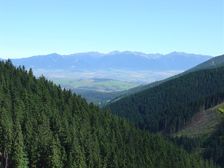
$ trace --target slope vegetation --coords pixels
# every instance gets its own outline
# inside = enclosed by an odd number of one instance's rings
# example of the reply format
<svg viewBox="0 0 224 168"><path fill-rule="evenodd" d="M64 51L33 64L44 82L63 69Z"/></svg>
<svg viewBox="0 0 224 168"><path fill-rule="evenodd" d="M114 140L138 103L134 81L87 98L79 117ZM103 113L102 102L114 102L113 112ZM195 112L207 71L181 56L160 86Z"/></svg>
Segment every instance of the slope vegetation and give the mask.
<svg viewBox="0 0 224 168"><path fill-rule="evenodd" d="M215 57L208 60L198 65L191 69L189 70L192 71L207 69L211 69L221 67L224 65L224 55L220 55L220 56Z"/></svg>
<svg viewBox="0 0 224 168"><path fill-rule="evenodd" d="M177 136L194 137L206 137L210 135L217 130L217 128L221 125L222 121L222 114L218 111L224 106L224 102L206 110L201 111L195 114L192 118L190 122L180 131L176 133Z"/></svg>
<svg viewBox="0 0 224 168"><path fill-rule="evenodd" d="M216 105L220 103L224 100L224 78L222 77L224 73L224 67L220 67L215 69L203 70L185 74L173 79L167 81L153 87L136 93L113 102L108 105L113 113L126 118L132 122L140 128L147 129L153 132L176 132L182 129L191 119L197 112L207 109Z"/></svg>
<svg viewBox="0 0 224 168"><path fill-rule="evenodd" d="M48 81L43 76L38 79L34 77L31 70L28 72L23 68L15 68L9 60L6 63L0 62L0 159L0 167L19 168L33 167L68 168L115 168L119 167L126 168L144 168L149 167L162 168L166 167L179 168L184 168L197 167L203 168L214 167L209 162L205 162L196 155L191 155L166 140L158 135L152 135L136 129L124 120L117 117L113 117L110 113L100 110L92 104L87 104L85 100L68 91L64 90Z"/></svg>

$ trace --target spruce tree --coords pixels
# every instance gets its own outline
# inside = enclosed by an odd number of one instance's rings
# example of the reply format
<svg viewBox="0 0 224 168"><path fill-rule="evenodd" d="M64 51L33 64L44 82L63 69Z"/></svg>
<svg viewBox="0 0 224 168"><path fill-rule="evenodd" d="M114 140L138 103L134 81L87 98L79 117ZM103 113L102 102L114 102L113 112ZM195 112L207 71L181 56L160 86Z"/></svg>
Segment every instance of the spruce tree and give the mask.
<svg viewBox="0 0 224 168"><path fill-rule="evenodd" d="M24 147L22 129L21 131L21 126L18 120L16 121L15 122L14 127L13 132L14 130L13 143L12 160L13 165L17 168L24 168L28 167L28 160Z"/></svg>

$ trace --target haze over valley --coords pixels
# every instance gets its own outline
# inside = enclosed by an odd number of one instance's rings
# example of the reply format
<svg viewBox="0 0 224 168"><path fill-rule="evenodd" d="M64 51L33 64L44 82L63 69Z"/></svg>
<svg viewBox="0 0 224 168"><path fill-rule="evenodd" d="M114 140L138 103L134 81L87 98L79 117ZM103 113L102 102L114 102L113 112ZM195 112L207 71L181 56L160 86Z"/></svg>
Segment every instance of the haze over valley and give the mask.
<svg viewBox="0 0 224 168"><path fill-rule="evenodd" d="M0 31L0 168L224 168L224 0L219 0L139 0L93 0L65 0L61 1L47 0L31 1L27 0L13 1L7 0L0 3L0 18L1 22Z"/></svg>
<svg viewBox="0 0 224 168"><path fill-rule="evenodd" d="M86 98L89 102L93 102L103 104L108 101L121 94L121 92L138 86L165 79L180 73L201 63L211 58L211 56L205 55L191 54L180 52L173 52L165 55L161 54L148 54L137 52L126 51L124 52L115 51L105 54L94 52L80 53L68 55L50 54L17 59L11 59L15 66L20 66L24 65L27 69L31 68L36 76L44 75L44 76L65 88L72 90ZM106 94L107 99L103 96Z"/></svg>

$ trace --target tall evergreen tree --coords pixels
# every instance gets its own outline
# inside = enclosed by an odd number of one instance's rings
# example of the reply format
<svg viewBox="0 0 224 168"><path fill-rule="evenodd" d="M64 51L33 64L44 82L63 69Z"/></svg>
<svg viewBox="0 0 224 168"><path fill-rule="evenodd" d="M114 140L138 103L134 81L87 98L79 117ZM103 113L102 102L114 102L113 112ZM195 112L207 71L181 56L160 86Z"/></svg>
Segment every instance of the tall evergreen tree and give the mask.
<svg viewBox="0 0 224 168"><path fill-rule="evenodd" d="M24 168L28 167L28 160L24 147L24 143L23 136L21 128L19 121L15 121L14 127L13 132L14 130L13 142L12 159L12 165L13 165L17 168Z"/></svg>

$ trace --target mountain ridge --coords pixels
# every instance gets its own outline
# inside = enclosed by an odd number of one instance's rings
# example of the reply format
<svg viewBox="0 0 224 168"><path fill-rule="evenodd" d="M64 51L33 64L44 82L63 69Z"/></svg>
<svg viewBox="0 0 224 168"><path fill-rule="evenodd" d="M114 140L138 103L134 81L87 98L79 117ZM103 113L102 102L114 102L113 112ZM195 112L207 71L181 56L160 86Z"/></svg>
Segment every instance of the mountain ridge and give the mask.
<svg viewBox="0 0 224 168"><path fill-rule="evenodd" d="M47 55L40 55L24 58L12 59L12 62L16 65L24 65L29 68L47 68L51 69L55 68L70 69L95 69L93 70L100 69L122 69L145 70L159 70L157 69L164 70L181 70L190 68L190 67L209 59L212 56L195 54L190 54L182 52L172 52L168 54L147 54L139 52L123 51L124 52L115 51L109 53L103 54L105 53L94 52L78 53L66 55L62 55L54 53ZM43 66L43 62L48 62L48 65ZM177 65L179 61L179 66Z"/></svg>
<svg viewBox="0 0 224 168"><path fill-rule="evenodd" d="M185 71L176 75L172 76L162 80L157 81L147 84L138 86L127 90L123 92L124 93L118 96L113 99L112 99L110 103L117 101L117 99L120 99L133 94L140 92L153 87L161 84L168 81L173 79L176 78L180 77L189 73L201 70L210 69L216 68L224 66L224 54L212 58L204 62L197 65L196 66Z"/></svg>
<svg viewBox="0 0 224 168"><path fill-rule="evenodd" d="M140 127L144 129L148 129L151 131L163 131L167 129L172 132L176 132L191 118L194 113L198 112L201 106L205 106L205 108L209 108L213 104L217 103L224 99L222 96L224 91L222 87L224 85L223 80L220 76L224 71L224 67L219 67L221 68L204 70L187 73L155 85L155 87L150 87L135 93L127 96L122 97L114 102L109 103L108 107L116 114L121 116L127 118L135 123ZM126 108L128 103L129 104L128 108L124 109L125 106Z"/></svg>

